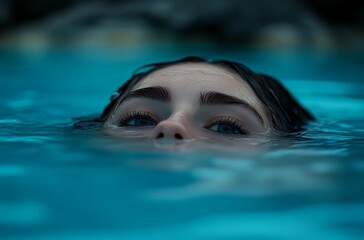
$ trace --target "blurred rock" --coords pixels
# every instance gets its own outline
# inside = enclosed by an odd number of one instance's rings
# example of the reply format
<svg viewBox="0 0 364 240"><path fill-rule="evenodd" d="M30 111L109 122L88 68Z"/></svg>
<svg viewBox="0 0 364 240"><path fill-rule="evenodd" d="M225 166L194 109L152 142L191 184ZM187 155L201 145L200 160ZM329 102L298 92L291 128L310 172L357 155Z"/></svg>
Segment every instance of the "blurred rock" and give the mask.
<svg viewBox="0 0 364 240"><path fill-rule="evenodd" d="M244 43L263 42L267 44L274 44L278 42L295 45L313 44L326 45L330 44L338 26L344 26L352 32L362 34L364 19L362 12L363 4L350 4L354 1L337 0L333 1L323 0L281 0L277 1L263 0L250 1L246 0L176 0L172 1L160 0L111 0L107 1L97 0L66 0L62 1L32 0L2 0L0 4L0 25L3 34L16 34L17 36L37 32L47 36L52 40L60 41L98 37L100 41L102 37L123 40L127 39L144 40L150 37L171 36L182 38L194 36L222 42L233 41ZM337 14L344 5L347 17Z"/></svg>

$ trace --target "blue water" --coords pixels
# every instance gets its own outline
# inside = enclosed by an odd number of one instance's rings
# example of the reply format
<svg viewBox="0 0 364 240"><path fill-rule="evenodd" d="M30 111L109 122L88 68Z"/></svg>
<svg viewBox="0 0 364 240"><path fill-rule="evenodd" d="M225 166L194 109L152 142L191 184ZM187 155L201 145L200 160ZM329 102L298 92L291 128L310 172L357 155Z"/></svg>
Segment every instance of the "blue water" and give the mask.
<svg viewBox="0 0 364 240"><path fill-rule="evenodd" d="M364 53L338 51L221 49L199 44L162 44L147 46L130 46L126 48L80 48L62 47L47 49L0 49L0 239L180 239L346 239L355 240L364 238L364 68ZM270 74L280 79L317 118L300 137L292 139L273 139L260 144L251 150L209 148L194 146L173 152L156 149L147 143L127 142L111 138L98 129L77 130L71 127L73 117L99 113L108 101L110 94L125 81L136 67L149 62L176 59L190 54L238 60L256 70Z"/></svg>

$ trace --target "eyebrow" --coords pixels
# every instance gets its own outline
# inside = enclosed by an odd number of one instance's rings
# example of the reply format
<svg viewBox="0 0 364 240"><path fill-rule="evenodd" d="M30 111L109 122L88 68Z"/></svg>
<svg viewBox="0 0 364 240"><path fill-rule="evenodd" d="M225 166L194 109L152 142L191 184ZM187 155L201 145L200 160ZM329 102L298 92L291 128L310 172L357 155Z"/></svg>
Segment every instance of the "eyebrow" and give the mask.
<svg viewBox="0 0 364 240"><path fill-rule="evenodd" d="M123 100L120 102L128 101L135 98L149 98L155 100L161 101L163 102L167 102L171 101L171 96L170 92L167 88L163 87L148 87L146 88L138 89L131 92L127 94Z"/></svg>
<svg viewBox="0 0 364 240"><path fill-rule="evenodd" d="M249 110L264 124L263 118L262 117L257 110L245 101L236 97L217 92L209 91L211 92L200 93L200 106L207 105L239 105ZM158 86L156 87L150 87L134 90L129 93L120 101L119 105L123 102L128 101L132 99L139 98L147 98L163 102L171 102L171 93L166 87Z"/></svg>
<svg viewBox="0 0 364 240"><path fill-rule="evenodd" d="M236 97L217 92L208 92L204 93L200 93L200 106L205 105L239 105L249 110L264 124L263 118L262 117L257 110L245 101Z"/></svg>

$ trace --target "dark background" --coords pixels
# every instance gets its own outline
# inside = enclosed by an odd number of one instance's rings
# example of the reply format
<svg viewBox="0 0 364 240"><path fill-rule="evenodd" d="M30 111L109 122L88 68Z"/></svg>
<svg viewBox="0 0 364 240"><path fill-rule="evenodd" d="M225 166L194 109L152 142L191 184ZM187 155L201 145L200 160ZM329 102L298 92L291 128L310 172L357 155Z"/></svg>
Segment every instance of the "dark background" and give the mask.
<svg viewBox="0 0 364 240"><path fill-rule="evenodd" d="M0 41L4 44L13 45L40 41L49 43L79 43L92 41L116 44L122 44L128 42L147 42L164 39L192 40L190 39L205 40L220 44L256 45L263 46L296 47L306 46L321 47L362 47L364 36L364 2L349 0L256 0L252 1L244 0L178 0L170 1L156 0L152 1L144 0L50 0L0 0Z"/></svg>

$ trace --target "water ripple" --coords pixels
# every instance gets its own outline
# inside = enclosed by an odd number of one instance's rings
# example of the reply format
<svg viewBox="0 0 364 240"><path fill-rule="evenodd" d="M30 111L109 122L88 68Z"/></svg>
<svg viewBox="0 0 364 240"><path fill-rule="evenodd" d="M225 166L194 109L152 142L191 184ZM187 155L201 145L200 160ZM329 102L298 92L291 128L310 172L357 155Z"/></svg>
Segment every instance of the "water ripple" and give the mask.
<svg viewBox="0 0 364 240"><path fill-rule="evenodd" d="M55 140L54 138L43 136L7 136L3 137L0 137L0 142L17 142L34 143L43 143L48 141Z"/></svg>
<svg viewBox="0 0 364 240"><path fill-rule="evenodd" d="M48 214L47 208L42 204L38 202L29 202L25 201L23 202L0 202L0 224L11 225L18 225L22 226L27 225L34 225L43 223L46 219Z"/></svg>
<svg viewBox="0 0 364 240"><path fill-rule="evenodd" d="M23 167L15 165L0 165L0 177L7 176L16 176L23 175L25 173L25 169Z"/></svg>

